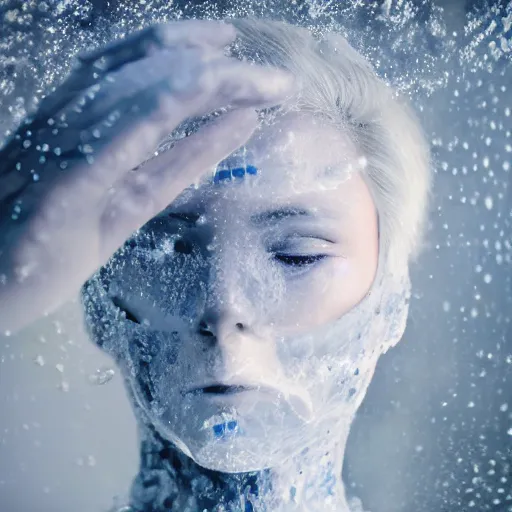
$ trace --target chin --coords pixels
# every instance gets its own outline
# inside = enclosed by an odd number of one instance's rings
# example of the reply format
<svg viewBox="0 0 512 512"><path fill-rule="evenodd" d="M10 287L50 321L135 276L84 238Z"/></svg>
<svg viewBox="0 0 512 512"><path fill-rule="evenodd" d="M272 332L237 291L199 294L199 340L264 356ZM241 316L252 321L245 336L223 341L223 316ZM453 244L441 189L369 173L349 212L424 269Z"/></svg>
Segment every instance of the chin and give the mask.
<svg viewBox="0 0 512 512"><path fill-rule="evenodd" d="M173 407L157 417L153 414L151 420L161 436L171 442L186 455L193 459L199 465L210 470L229 473L251 472L279 466L287 459L303 450L305 441L312 433L312 426L287 407L278 407L270 401L255 401L249 410L242 406L219 404L201 404L201 407Z"/></svg>
<svg viewBox="0 0 512 512"><path fill-rule="evenodd" d="M191 456L196 463L210 470L228 473L237 473L258 471L278 465L285 455L281 446L279 451L271 453L262 450L262 443L260 439L243 438L239 438L220 443L216 442L198 446L192 451Z"/></svg>
<svg viewBox="0 0 512 512"><path fill-rule="evenodd" d="M175 445L199 465L207 469L227 473L238 473L259 471L279 466L291 456L303 449L304 439L297 438L297 443L289 442L283 445L283 436L277 435L271 440L272 433L270 431L265 438L253 437L246 435L235 436L229 439L221 440L212 440L200 443L195 439L180 439Z"/></svg>

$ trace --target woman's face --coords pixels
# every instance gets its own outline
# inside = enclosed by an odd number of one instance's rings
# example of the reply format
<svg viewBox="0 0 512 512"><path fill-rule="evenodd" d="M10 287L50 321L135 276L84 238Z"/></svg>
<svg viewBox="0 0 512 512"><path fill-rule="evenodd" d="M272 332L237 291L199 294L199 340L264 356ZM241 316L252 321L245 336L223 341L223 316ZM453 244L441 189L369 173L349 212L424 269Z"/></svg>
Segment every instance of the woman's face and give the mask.
<svg viewBox="0 0 512 512"><path fill-rule="evenodd" d="M233 177L226 180L224 172L184 191L168 208L150 222L111 260L108 294L119 308L127 312L127 321L121 321L123 342L127 342L126 361L121 361L139 406L160 432L204 466L223 471L244 471L271 466L300 448L300 441L332 401L343 373L357 374L358 361L349 359L349 332L333 332L330 327L364 298L373 283L378 263L378 222L373 200L359 171L365 163L347 134L308 115L290 114L259 130L245 147L220 164L217 170L231 170ZM343 394L336 402L349 404L350 397ZM331 367L340 361L338 371ZM343 405L336 413L343 415Z"/></svg>

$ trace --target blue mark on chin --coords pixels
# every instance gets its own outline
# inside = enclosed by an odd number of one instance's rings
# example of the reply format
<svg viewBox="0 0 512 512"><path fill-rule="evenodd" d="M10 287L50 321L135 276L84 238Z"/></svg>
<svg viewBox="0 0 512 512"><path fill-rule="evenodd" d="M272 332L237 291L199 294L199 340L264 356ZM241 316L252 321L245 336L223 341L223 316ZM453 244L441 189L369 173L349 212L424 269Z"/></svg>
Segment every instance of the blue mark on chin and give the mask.
<svg viewBox="0 0 512 512"><path fill-rule="evenodd" d="M213 426L213 430L214 436L218 439L224 438L227 435L235 433L239 430L238 426L238 422L234 420L231 420L226 423L217 424Z"/></svg>

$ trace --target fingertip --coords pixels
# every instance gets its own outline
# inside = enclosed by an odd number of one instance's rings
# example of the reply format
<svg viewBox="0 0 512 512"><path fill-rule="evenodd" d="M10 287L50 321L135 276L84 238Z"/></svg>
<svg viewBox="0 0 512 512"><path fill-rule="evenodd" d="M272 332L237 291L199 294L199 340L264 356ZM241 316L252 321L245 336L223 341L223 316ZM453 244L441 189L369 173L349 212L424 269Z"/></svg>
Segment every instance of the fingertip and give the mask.
<svg viewBox="0 0 512 512"><path fill-rule="evenodd" d="M235 27L232 23L224 21L220 21L219 24L221 35L224 39L223 47L231 43L235 40L237 36L237 32Z"/></svg>
<svg viewBox="0 0 512 512"><path fill-rule="evenodd" d="M260 109L272 107L289 101L296 96L299 90L298 83L293 74L286 70L268 66L252 65L248 66L244 65L240 70L240 77L237 81L242 84L236 92L231 101L232 105L240 108L252 106L254 108Z"/></svg>
<svg viewBox="0 0 512 512"><path fill-rule="evenodd" d="M158 26L158 30L159 36L164 45L173 45L181 42L191 45L202 46L206 45L215 47L222 48L232 43L235 39L237 34L235 27L231 24L223 21L211 20L186 20L184 21L163 23Z"/></svg>

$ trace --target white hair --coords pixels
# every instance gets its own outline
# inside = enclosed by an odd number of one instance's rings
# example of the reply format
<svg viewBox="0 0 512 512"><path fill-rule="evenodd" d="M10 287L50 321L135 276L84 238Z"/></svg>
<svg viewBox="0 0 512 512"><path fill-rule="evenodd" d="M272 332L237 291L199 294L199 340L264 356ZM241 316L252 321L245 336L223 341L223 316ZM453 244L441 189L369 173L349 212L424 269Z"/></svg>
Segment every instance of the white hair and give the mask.
<svg viewBox="0 0 512 512"><path fill-rule="evenodd" d="M332 33L320 38L307 29L282 22L253 18L237 18L228 20L236 27L239 37L232 49L233 56L261 64L274 66L290 71L297 79L301 90L294 102L294 109L322 116L337 126L348 128L349 134L366 160L363 176L372 195L379 216L380 252L385 255L389 265L402 265L417 255L421 246L431 183L430 159L428 143L417 118L411 107L378 77L367 60L352 47L343 36Z"/></svg>

